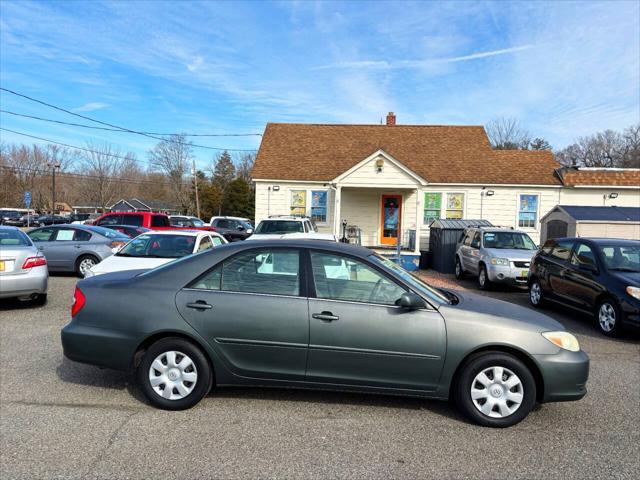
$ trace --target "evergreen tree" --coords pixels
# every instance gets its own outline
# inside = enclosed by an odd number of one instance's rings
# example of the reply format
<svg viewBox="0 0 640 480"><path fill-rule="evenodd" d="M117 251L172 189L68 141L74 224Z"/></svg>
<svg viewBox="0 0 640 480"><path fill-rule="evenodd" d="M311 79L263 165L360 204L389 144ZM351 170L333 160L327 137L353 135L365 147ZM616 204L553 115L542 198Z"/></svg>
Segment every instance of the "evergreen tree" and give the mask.
<svg viewBox="0 0 640 480"><path fill-rule="evenodd" d="M222 210L224 215L244 217L249 218L253 218L254 214L254 193L247 181L242 178L237 178L229 183L224 196Z"/></svg>
<svg viewBox="0 0 640 480"><path fill-rule="evenodd" d="M214 165L212 182L224 191L232 180L235 178L236 170L232 159L229 153L225 150L222 154L218 155Z"/></svg>

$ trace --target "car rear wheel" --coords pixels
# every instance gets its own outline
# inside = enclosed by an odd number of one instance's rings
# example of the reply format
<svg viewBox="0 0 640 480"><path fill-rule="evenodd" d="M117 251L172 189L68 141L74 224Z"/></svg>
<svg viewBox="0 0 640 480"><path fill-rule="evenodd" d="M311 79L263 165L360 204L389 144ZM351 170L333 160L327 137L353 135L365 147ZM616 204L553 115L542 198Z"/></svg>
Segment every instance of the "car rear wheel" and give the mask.
<svg viewBox="0 0 640 480"><path fill-rule="evenodd" d="M213 382L211 369L207 359L201 350L189 341L179 338L166 338L154 343L144 354L137 371L138 381L147 399L156 407L168 410L182 410L190 408L197 404L209 391Z"/></svg>
<svg viewBox="0 0 640 480"><path fill-rule="evenodd" d="M458 279L462 279L464 275L464 271L461 264L459 257L456 256L455 265L455 277Z"/></svg>
<svg viewBox="0 0 640 480"><path fill-rule="evenodd" d="M529 289L529 300L532 306L537 308L541 308L544 304L544 300L542 288L540 283L537 279L533 279L530 284Z"/></svg>
<svg viewBox="0 0 640 480"><path fill-rule="evenodd" d="M76 271L77 275L81 278L85 277L88 270L99 263L99 259L91 255L85 255L81 257L76 261Z"/></svg>
<svg viewBox="0 0 640 480"><path fill-rule="evenodd" d="M516 357L502 352L486 352L469 359L463 367L455 385L455 399L458 406L464 414L474 422L487 427L500 428L508 427L516 424L523 420L534 407L536 396L536 386L533 376L527 367Z"/></svg>
<svg viewBox="0 0 640 480"><path fill-rule="evenodd" d="M607 336L614 337L619 336L621 329L621 316L619 307L613 299L604 299L599 303L596 315L600 332Z"/></svg>
<svg viewBox="0 0 640 480"><path fill-rule="evenodd" d="M478 277L478 284L480 289L485 290L489 290L491 286L491 283L488 276L487 270L485 265L480 265Z"/></svg>

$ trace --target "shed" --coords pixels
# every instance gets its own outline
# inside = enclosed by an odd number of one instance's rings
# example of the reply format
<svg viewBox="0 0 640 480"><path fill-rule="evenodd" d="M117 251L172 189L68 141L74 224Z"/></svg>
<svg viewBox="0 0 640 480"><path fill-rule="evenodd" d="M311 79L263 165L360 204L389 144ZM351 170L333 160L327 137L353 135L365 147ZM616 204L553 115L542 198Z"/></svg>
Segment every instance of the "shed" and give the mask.
<svg viewBox="0 0 640 480"><path fill-rule="evenodd" d="M455 270L455 253L457 244L464 230L470 227L488 226L489 227L493 226L488 220L436 219L430 225L429 248L430 260L429 265L435 270L442 273L453 273Z"/></svg>
<svg viewBox="0 0 640 480"><path fill-rule="evenodd" d="M541 243L549 239L564 237L592 237L609 238L640 239L640 207L594 206L558 205L541 219Z"/></svg>

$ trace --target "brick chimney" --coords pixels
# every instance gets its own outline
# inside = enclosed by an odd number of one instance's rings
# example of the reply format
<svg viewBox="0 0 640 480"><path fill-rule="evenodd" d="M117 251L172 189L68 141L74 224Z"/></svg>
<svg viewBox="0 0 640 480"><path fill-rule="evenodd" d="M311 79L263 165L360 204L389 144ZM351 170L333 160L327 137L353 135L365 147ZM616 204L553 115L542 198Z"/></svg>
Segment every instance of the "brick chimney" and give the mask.
<svg viewBox="0 0 640 480"><path fill-rule="evenodd" d="M395 126L396 124L396 117L394 113L390 111L386 117L386 125L389 126Z"/></svg>

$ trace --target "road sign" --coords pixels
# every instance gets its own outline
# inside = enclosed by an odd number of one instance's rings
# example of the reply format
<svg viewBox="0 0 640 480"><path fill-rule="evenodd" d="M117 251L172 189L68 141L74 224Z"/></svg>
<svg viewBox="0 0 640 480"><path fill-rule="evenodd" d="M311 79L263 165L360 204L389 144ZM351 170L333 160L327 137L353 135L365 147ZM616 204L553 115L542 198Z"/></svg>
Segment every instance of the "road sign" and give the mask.
<svg viewBox="0 0 640 480"><path fill-rule="evenodd" d="M31 193L28 191L27 190L24 194L24 201L26 208L29 208L31 203Z"/></svg>

